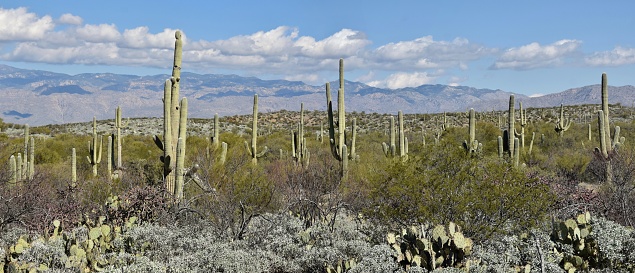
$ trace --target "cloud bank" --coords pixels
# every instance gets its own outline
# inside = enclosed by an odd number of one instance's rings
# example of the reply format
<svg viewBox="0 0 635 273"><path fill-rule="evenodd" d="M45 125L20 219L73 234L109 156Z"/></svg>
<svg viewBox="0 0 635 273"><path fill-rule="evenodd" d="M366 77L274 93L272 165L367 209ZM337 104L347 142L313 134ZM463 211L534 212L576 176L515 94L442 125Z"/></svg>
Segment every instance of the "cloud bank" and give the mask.
<svg viewBox="0 0 635 273"><path fill-rule="evenodd" d="M458 85L463 79L450 71L468 70L471 63L484 60L495 60L488 68L495 70L524 70L578 64L589 66L615 66L635 63L635 49L618 47L610 51L594 53L585 56L579 51L583 41L564 39L545 45L534 43L506 49L487 47L462 38L445 41L426 36L407 41L401 41L375 46L364 32L345 28L321 40L308 36L302 36L298 27L280 26L276 28L245 35L239 35L223 40L209 41L203 40L189 41L184 31L183 66L195 71L237 70L250 75L268 75L291 80L299 80L314 84L318 84L333 78L339 58L346 58L346 71L356 71L365 75L357 78L370 85L381 87L400 88L431 83L444 77L449 84ZM80 16L65 13L57 19L29 12L26 8L8 9L0 8L0 60L7 61L59 64L107 65L170 68L171 64L175 29L167 29L154 33L146 26L120 30L115 24L86 24Z"/></svg>

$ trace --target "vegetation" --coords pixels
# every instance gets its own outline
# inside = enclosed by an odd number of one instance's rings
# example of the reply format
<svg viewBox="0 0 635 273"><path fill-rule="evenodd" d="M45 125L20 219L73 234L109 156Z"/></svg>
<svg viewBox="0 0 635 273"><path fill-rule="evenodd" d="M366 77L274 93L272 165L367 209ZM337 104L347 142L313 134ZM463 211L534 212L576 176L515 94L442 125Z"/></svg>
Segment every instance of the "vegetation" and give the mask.
<svg viewBox="0 0 635 273"><path fill-rule="evenodd" d="M113 121L34 127L0 123L0 158L7 159L0 169L0 272L282 272L535 272L590 271L633 272L635 268L635 148L627 141L635 131L632 109L602 102L602 112L598 105L519 109L519 125L515 125L514 100L512 96L509 111L430 114L399 114L397 127L392 116L370 113L343 112L343 83L338 90L338 112L334 111L328 85L327 112L314 111L258 113L256 96L253 115L222 117L213 120L187 119L187 99L178 99L179 74L166 81L165 119L132 119L122 126L120 108ZM109 138L108 160L102 161L98 142L105 135ZM115 154L113 134L121 145ZM607 124L615 127L612 139ZM117 162L114 176L109 166ZM526 145L525 134L534 136ZM598 123L590 121L599 112Z"/></svg>

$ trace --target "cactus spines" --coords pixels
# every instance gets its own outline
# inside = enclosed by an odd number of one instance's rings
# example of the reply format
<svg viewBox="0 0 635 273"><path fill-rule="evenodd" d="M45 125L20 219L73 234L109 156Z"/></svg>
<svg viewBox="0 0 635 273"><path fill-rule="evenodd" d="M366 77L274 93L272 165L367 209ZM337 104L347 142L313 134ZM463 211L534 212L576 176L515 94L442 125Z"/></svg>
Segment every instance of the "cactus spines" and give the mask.
<svg viewBox="0 0 635 273"><path fill-rule="evenodd" d="M87 157L89 163L92 167L93 175L95 178L98 174L98 170L97 165L101 162L102 152L102 137L97 134L96 127L97 129L96 121L96 117L93 117L93 135L92 140L88 142L89 150L89 154Z"/></svg>
<svg viewBox="0 0 635 273"><path fill-rule="evenodd" d="M469 112L469 142L466 140L464 141L463 146L467 153L473 156L480 152L482 149L482 143L479 143L475 136L476 124L475 117L475 113L473 108L471 108Z"/></svg>
<svg viewBox="0 0 635 273"><path fill-rule="evenodd" d="M565 123L564 111L564 107L563 104L561 104L560 109L560 115L555 127L555 131L558 132L558 133L561 138L564 134L564 132L568 130L571 124L571 120L567 118Z"/></svg>
<svg viewBox="0 0 635 273"><path fill-rule="evenodd" d="M246 140L244 143L247 149L248 153L252 159L252 162L255 166L257 163L257 158L262 156L268 151L268 147L266 145L261 153L258 153L257 148L258 124L258 97L256 93L254 96L253 111L252 118L253 116L252 125L252 132L251 147Z"/></svg>

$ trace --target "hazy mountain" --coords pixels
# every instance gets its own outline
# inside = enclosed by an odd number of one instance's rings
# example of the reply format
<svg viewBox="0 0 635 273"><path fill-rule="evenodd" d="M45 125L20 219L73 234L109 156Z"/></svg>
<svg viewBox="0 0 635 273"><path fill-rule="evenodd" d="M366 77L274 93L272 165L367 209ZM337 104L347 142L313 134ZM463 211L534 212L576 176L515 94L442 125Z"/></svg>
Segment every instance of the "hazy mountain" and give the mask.
<svg viewBox="0 0 635 273"><path fill-rule="evenodd" d="M158 117L162 115L163 84L169 75L140 76L105 73L91 73L72 75L35 70L27 70L0 65L0 91L3 98L0 102L0 117L8 122L36 125L89 121L94 115L99 119L113 119L116 106L122 106L124 117ZM234 75L203 75L183 72L181 83L181 97L188 97L190 117L209 118L216 113L223 115L248 114L252 112L253 94L259 94L259 108L262 113L284 109L298 111L302 101L306 110L326 110L325 87L308 85L300 81L264 80L253 77L242 77ZM481 89L464 86L428 85L398 89L386 89L373 87L357 82L345 81L346 111L395 113L399 110L409 113L429 113L461 111L473 108L479 111L507 109L510 92L501 90ZM600 85L570 89L559 93L533 98L517 94L516 99L522 101L526 107L540 107L577 104L600 104ZM610 87L610 101L631 105L635 100L635 86ZM337 95L338 82L334 80L331 84L334 101Z"/></svg>

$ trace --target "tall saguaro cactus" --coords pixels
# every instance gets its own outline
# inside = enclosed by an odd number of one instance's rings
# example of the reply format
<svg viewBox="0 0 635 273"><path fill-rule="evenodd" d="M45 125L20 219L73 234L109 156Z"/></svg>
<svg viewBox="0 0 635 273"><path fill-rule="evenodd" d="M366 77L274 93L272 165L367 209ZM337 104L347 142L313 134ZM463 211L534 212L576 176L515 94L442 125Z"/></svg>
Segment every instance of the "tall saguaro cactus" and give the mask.
<svg viewBox="0 0 635 273"><path fill-rule="evenodd" d="M258 153L257 148L258 126L258 97L256 93L254 96L253 112L252 117L253 117L252 126L252 131L251 148L247 141L244 142L247 149L248 153L252 159L252 162L254 165L257 164L257 159L262 156L268 151L268 147L266 145L260 153Z"/></svg>
<svg viewBox="0 0 635 273"><path fill-rule="evenodd" d="M12 184L16 184L18 180L17 175L18 171L17 170L17 164L16 159L14 155L11 155L10 160L9 158L10 177L9 182Z"/></svg>
<svg viewBox="0 0 635 273"><path fill-rule="evenodd" d="M522 136L515 130L515 98L513 94L510 97L509 101L508 120L508 126L503 140L505 141L505 148L510 158L514 157L513 153L515 149L515 145L514 138Z"/></svg>
<svg viewBox="0 0 635 273"><path fill-rule="evenodd" d="M98 136L96 129L97 128L96 121L96 117L93 117L93 135L92 140L88 142L89 150L89 154L87 157L89 163L92 167L93 177L96 177L98 174L98 165L101 161L102 153L102 136Z"/></svg>
<svg viewBox="0 0 635 273"><path fill-rule="evenodd" d="M72 148L71 161L71 186L74 187L78 184L76 184L77 180L77 167L76 160L76 149L74 148Z"/></svg>
<svg viewBox="0 0 635 273"><path fill-rule="evenodd" d="M297 133L292 132L292 155L296 163L303 166L307 169L309 162L310 154L307 147L306 140L304 136L304 105L305 104L301 103L300 116L300 121L298 125Z"/></svg>
<svg viewBox="0 0 635 273"><path fill-rule="evenodd" d="M466 140L464 141L463 146L467 153L473 156L480 152L482 149L482 143L479 143L475 136L476 136L476 122L475 113L473 108L471 108L469 112L469 142Z"/></svg>
<svg viewBox="0 0 635 273"><path fill-rule="evenodd" d="M526 108L524 111L523 107L522 102L519 102L519 109L520 121L521 131L519 135L520 139L520 144L523 149L524 149L525 145L525 127L527 126L526 113Z"/></svg>
<svg viewBox="0 0 635 273"><path fill-rule="evenodd" d="M166 190L178 200L182 199L183 183L176 185L176 170L184 167L177 165L179 158L177 158L177 150L182 147L182 151L178 156L185 157L185 150L187 127L187 99L184 98L179 101L181 65L182 61L182 45L181 32L176 30L175 37L175 45L172 77L164 82L164 95L163 99L164 107L164 124L163 141L161 141L157 135L154 139L156 144L164 153L161 159L164 165L164 170L163 174ZM178 141L180 137L183 141ZM182 170L179 174L183 174Z"/></svg>
<svg viewBox="0 0 635 273"><path fill-rule="evenodd" d="M346 126L344 96L344 64L343 59L339 59L339 79L338 102L338 119L335 123L334 117L331 93L330 88L330 83L326 83L327 111L329 130L329 140L331 152L335 159L341 162L341 176L346 177L348 170L348 158L352 156L351 160L356 160L354 153L349 154L346 142L346 137L345 130ZM351 145L354 146L356 133L354 133L356 129L354 125L352 129L353 135ZM338 136L336 141L335 130L336 124L338 128ZM355 151L352 146L350 151Z"/></svg>
<svg viewBox="0 0 635 273"><path fill-rule="evenodd" d="M122 124L122 113L121 108L119 105L116 109L115 123L116 135L117 158L116 165L116 169L121 169L122 167L122 146L121 133L121 129L127 127L129 122L129 121L124 124L123 122Z"/></svg>
<svg viewBox="0 0 635 273"><path fill-rule="evenodd" d="M606 122L604 111L599 109L598 114L598 128L600 144L600 147L596 147L594 151L596 155L602 158L605 163L605 181L608 185L612 184L613 177L612 168L609 155L609 151L608 147L610 144L610 140L605 126L607 121Z"/></svg>
<svg viewBox="0 0 635 273"><path fill-rule="evenodd" d="M602 73L601 84L601 98L602 108L604 119L604 128L606 136L606 139L609 143L606 144L611 145L610 140L611 142L610 129L609 109L608 96L608 84L607 77L606 73Z"/></svg>
<svg viewBox="0 0 635 273"><path fill-rule="evenodd" d="M219 137L220 132L219 119L218 113L215 113L214 118L214 126L213 131L212 144L213 150L216 150L220 145L220 135Z"/></svg>

